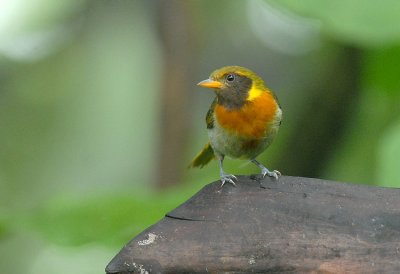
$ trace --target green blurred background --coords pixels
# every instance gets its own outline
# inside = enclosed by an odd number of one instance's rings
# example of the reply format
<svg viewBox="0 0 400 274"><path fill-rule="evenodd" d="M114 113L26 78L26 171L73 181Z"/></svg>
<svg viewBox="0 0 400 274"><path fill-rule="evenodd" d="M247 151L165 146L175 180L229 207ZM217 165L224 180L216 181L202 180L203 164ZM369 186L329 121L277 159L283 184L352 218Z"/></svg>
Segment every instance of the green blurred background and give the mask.
<svg viewBox="0 0 400 274"><path fill-rule="evenodd" d="M285 175L314 177L349 182L400 188L400 2L396 0L369 1L355 0L205 1L64 0L1 1L0 20L0 272L5 273L102 273L105 266L127 241L199 190L205 184L218 179L218 167L216 161L201 170L188 170L186 166L207 140L204 117L213 98L213 93L197 87L196 83L204 79L215 69L225 65L242 65L257 71L277 95L284 110L284 119L278 139L259 159L269 167L280 170ZM258 173L258 169L244 162L227 160L225 170L239 174Z"/></svg>

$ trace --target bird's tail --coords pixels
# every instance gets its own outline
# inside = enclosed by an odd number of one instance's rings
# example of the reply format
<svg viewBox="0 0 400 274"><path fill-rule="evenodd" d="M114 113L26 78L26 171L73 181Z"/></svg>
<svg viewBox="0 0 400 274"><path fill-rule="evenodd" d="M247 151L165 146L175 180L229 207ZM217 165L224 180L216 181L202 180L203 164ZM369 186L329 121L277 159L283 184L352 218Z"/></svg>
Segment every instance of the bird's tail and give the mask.
<svg viewBox="0 0 400 274"><path fill-rule="evenodd" d="M210 144L211 143L207 143L204 147L195 158L194 158L189 166L189 168L192 167L197 167L201 168L207 164L215 157L213 149Z"/></svg>

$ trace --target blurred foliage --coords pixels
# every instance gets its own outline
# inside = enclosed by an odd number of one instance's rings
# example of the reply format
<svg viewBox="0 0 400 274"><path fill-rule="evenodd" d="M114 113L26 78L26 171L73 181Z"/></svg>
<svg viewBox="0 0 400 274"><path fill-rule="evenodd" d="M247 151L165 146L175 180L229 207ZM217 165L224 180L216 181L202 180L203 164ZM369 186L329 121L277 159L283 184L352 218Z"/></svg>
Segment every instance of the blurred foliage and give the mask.
<svg viewBox="0 0 400 274"><path fill-rule="evenodd" d="M3 216L0 216L0 241L2 237L6 236L6 234L8 230L7 226L6 228L6 223L7 223L4 219L3 221Z"/></svg>
<svg viewBox="0 0 400 274"><path fill-rule="evenodd" d="M204 117L214 95L199 89L194 85L222 65L243 65L257 71L277 94L284 109L284 120L278 138L260 160L288 175L301 175L382 186L400 187L399 157L400 151L400 82L398 78L400 67L400 4L395 0L373 1L260 0L248 1L170 1L166 2L137 0L105 1L62 1L36 0L29 3L19 0L5 2L0 10L0 127L0 243L0 268L4 272L37 274L44 271L59 273L101 273L107 263L123 244L191 196L204 185L219 178L216 161L201 170L187 170L186 166L207 140ZM255 166L239 161L226 160L226 169L241 174L259 172ZM172 119L164 112L166 99L172 98L171 89L181 89L174 95L184 99ZM160 188L160 180L169 173L178 174L177 185L169 189ZM172 141L184 147L180 155L165 153L165 147L172 147ZM180 66L187 64L191 69L179 69L173 61L181 57ZM177 19L184 19L185 26L180 29ZM168 140L162 137L172 128ZM177 40L186 45L173 46Z"/></svg>
<svg viewBox="0 0 400 274"><path fill-rule="evenodd" d="M177 203L183 202L187 198L183 195L169 192L168 194L157 194L143 193L143 189L131 193L109 195L111 194L98 195L79 200L73 199L65 199L65 197L55 198L48 202L41 210L30 216L32 227L44 236L48 240L61 245L78 246L95 242L113 247L117 247L159 220L164 217L165 213L176 207Z"/></svg>
<svg viewBox="0 0 400 274"><path fill-rule="evenodd" d="M389 170L385 168L387 175L383 176L379 169L382 165L379 156L379 146L384 139L392 123L400 120L400 109L397 107L400 99L400 86L395 74L400 63L400 55L399 46L387 49L366 51L363 63L362 82L362 94L355 114L351 119L343 139L343 145L340 149L336 151L331 163L328 167L328 177L330 178L361 183L383 185L400 186L393 181L386 181L386 179L397 173L397 169Z"/></svg>
<svg viewBox="0 0 400 274"><path fill-rule="evenodd" d="M382 182L381 186L392 187L400 187L400 170L399 166L400 144L400 119L397 124L393 125L387 130L382 138L379 143L378 150L378 156L377 176L380 180Z"/></svg>
<svg viewBox="0 0 400 274"><path fill-rule="evenodd" d="M350 43L363 47L378 47L391 45L399 43L400 37L400 33L397 26L400 24L400 19L398 15L400 11L400 2L395 0L383 0L378 3L373 1L355 0L350 1L342 0L327 0L323 1L309 0L298 1L294 0L279 0L277 3L301 15L311 18L317 19L321 24L321 28L326 35L341 42ZM274 1L267 1L271 3Z"/></svg>
<svg viewBox="0 0 400 274"><path fill-rule="evenodd" d="M365 88L369 88L382 91L385 94L393 99L400 99L400 82L398 79L398 66L400 63L400 47L398 44L397 46L388 48L384 48L380 50L373 50L369 51L366 55L364 67L364 84ZM392 109L397 110L398 108Z"/></svg>

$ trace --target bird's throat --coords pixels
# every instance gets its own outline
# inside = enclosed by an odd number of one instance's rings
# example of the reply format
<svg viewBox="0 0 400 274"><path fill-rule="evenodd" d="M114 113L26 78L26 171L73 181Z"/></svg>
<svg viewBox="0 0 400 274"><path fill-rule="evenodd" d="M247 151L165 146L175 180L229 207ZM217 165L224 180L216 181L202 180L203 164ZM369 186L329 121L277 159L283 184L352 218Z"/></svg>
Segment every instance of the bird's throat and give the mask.
<svg viewBox="0 0 400 274"><path fill-rule="evenodd" d="M233 133L243 136L255 138L262 138L270 126L276 118L276 114L279 107L272 94L263 91L260 96L254 97L252 101L247 101L243 106L238 109L230 109L221 104L217 103L215 107L215 117L220 126Z"/></svg>

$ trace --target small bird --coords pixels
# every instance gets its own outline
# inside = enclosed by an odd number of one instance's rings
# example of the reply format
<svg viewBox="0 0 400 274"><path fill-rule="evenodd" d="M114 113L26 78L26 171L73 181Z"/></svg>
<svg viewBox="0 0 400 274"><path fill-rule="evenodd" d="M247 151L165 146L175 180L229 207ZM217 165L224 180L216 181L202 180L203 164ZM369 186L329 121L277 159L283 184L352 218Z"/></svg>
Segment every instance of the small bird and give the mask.
<svg viewBox="0 0 400 274"><path fill-rule="evenodd" d="M254 72L246 68L238 66L227 66L216 70L210 75L209 79L200 82L197 86L213 89L216 96L207 113L206 119L209 141L198 155L191 162L190 167L202 167L215 158L218 159L222 186L227 182L234 184L237 179L234 175L225 173L223 169L223 161L225 156L249 160L260 168L263 178L267 175L276 179L282 174L277 170L269 171L266 167L256 160L256 157L264 151L271 143L276 136L281 123L282 115L282 111L277 99L273 92L267 88L263 80Z"/></svg>

